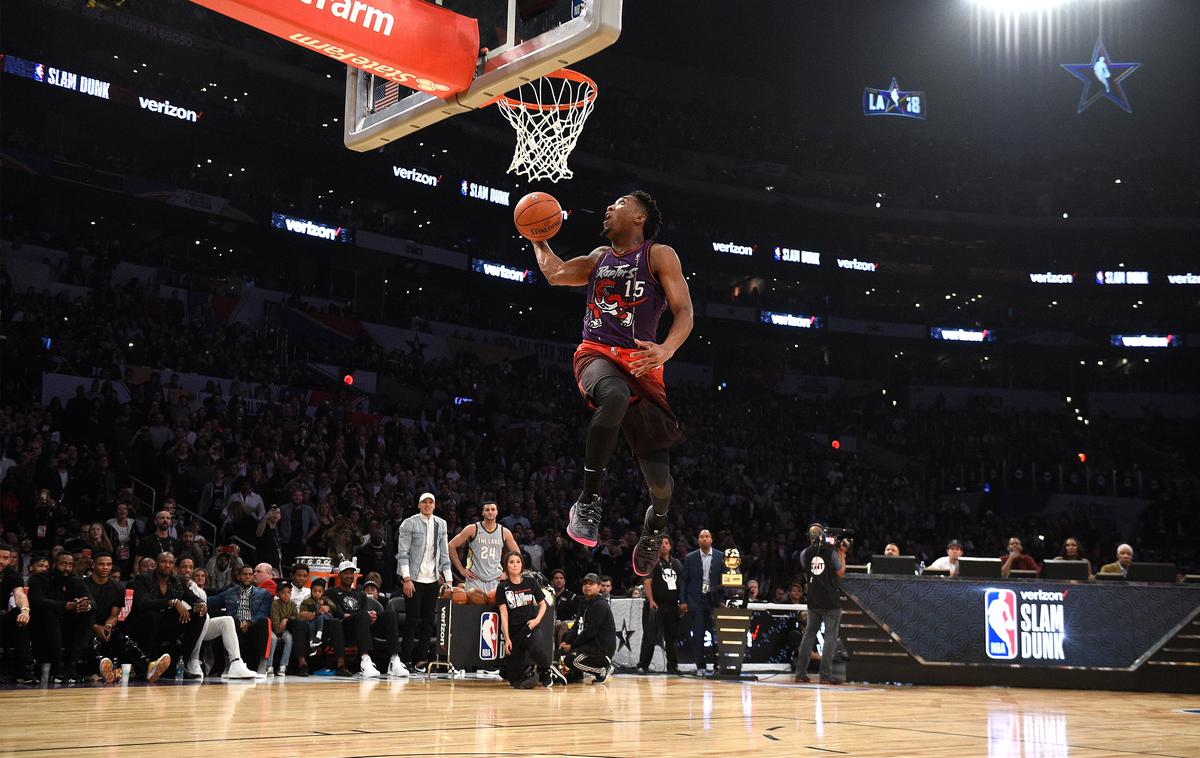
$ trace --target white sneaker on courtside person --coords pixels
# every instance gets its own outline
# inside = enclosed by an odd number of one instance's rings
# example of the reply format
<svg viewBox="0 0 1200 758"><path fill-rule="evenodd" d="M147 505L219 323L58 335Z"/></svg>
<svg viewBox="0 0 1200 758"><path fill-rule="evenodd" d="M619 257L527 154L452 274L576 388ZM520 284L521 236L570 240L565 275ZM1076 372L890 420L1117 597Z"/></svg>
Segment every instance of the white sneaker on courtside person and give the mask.
<svg viewBox="0 0 1200 758"><path fill-rule="evenodd" d="M242 660L239 658L230 662L228 670L226 674L226 678L231 679L253 680L258 679L256 673L248 668Z"/></svg>
<svg viewBox="0 0 1200 758"><path fill-rule="evenodd" d="M360 670L363 678L379 678L381 674L367 653L360 656Z"/></svg>
<svg viewBox="0 0 1200 758"><path fill-rule="evenodd" d="M389 677L402 678L407 678L410 674L407 668L402 661L399 655L392 655L390 661L387 674Z"/></svg>

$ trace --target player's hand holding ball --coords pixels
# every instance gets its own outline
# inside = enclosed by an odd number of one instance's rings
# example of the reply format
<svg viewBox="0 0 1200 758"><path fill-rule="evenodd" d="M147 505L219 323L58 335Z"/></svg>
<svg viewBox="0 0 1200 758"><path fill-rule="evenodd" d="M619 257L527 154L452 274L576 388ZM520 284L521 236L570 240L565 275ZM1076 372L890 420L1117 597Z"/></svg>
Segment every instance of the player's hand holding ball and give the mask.
<svg viewBox="0 0 1200 758"><path fill-rule="evenodd" d="M563 218L561 205L553 196L542 192L532 192L521 198L514 209L514 222L520 234L533 242L542 242L554 236L562 226Z"/></svg>

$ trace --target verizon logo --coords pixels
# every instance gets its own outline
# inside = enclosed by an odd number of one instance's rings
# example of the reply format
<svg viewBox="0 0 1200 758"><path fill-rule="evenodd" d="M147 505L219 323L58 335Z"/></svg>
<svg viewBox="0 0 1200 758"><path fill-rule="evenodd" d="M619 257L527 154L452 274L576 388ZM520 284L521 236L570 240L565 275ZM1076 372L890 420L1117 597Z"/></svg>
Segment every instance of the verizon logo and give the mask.
<svg viewBox="0 0 1200 758"><path fill-rule="evenodd" d="M838 258L836 261L839 268L859 271L874 272L877 270L877 264L869 261L861 261L857 259L844 259Z"/></svg>
<svg viewBox="0 0 1200 758"><path fill-rule="evenodd" d="M341 230L337 228L317 224L311 221L288 218L285 221L285 228L291 232L304 234L308 236L329 240L336 240Z"/></svg>
<svg viewBox="0 0 1200 758"><path fill-rule="evenodd" d="M194 110L187 109L170 103L170 101L160 101L144 97L139 97L139 104L142 109L186 121L197 122L200 114Z"/></svg>
<svg viewBox="0 0 1200 758"><path fill-rule="evenodd" d="M753 255L753 247L724 242L712 242L713 251L744 256L749 256Z"/></svg>
<svg viewBox="0 0 1200 758"><path fill-rule="evenodd" d="M1029 274L1031 282L1039 284L1072 284L1074 281L1074 275L1069 273L1058 273L1047 272L1043 273L1033 273Z"/></svg>
<svg viewBox="0 0 1200 758"><path fill-rule="evenodd" d="M523 282L525 279L525 272L511 268L495 264L483 264L483 274L512 281Z"/></svg>
<svg viewBox="0 0 1200 758"><path fill-rule="evenodd" d="M391 36L395 20L393 15L367 3L355 1L351 2L347 0L298 0L303 4L311 6L317 10L327 10L333 17L355 24L359 24L364 28L386 36Z"/></svg>
<svg viewBox="0 0 1200 758"><path fill-rule="evenodd" d="M410 181L428 186L435 187L439 185L440 181L440 177L430 175L413 168L409 168L398 166L393 166L393 172L395 177L405 179Z"/></svg>

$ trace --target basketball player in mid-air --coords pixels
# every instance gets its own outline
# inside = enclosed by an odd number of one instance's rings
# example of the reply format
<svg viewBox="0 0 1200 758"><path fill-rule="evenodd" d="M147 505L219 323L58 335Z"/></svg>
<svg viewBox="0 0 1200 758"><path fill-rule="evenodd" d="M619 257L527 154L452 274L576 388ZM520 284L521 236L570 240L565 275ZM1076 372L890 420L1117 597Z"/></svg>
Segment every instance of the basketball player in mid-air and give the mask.
<svg viewBox="0 0 1200 758"><path fill-rule="evenodd" d="M572 539L590 548L597 544L602 514L601 483L616 444L619 429L623 429L648 485L652 503L646 510L641 535L632 557L633 569L638 576L648 576L658 559L673 487L669 466L669 449L683 440L679 424L666 398L663 368L684 342L693 328L693 307L678 255L672 247L654 242L662 217L653 197L641 190L620 197L606 209L602 233L611 243L568 261L561 260L544 240L532 242L539 267L552 286L587 286L582 341L574 356L574 373L580 390L594 411L588 427L584 457L584 481L581 495L571 509L567 533ZM670 306L674 319L665 340L656 342L660 316Z"/></svg>

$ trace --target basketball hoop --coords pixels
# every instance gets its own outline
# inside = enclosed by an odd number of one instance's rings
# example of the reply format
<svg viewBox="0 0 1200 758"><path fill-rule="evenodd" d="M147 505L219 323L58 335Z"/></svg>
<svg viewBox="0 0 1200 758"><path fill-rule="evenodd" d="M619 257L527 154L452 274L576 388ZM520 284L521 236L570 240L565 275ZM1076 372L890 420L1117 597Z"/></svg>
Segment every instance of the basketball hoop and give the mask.
<svg viewBox="0 0 1200 758"><path fill-rule="evenodd" d="M497 102L498 108L514 129L517 138L513 158L507 172L526 176L530 181L547 180L554 182L572 177L573 173L567 166L568 157L576 145L585 122L591 112L598 93L597 85L590 77L570 69L562 69L521 85L514 91L517 97L501 96Z"/></svg>

